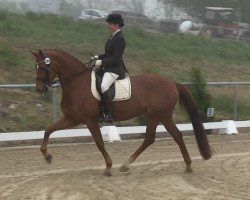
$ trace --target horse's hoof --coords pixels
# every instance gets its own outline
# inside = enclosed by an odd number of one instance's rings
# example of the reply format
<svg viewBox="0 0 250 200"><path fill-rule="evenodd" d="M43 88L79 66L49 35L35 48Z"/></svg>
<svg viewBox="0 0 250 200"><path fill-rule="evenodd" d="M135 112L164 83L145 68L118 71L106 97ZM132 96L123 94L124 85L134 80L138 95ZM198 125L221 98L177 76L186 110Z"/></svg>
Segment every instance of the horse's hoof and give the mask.
<svg viewBox="0 0 250 200"><path fill-rule="evenodd" d="M120 172L124 172L123 173L131 171L130 170L130 168L128 166L124 165L123 164L120 168Z"/></svg>
<svg viewBox="0 0 250 200"><path fill-rule="evenodd" d="M186 167L186 168L185 172L188 173L192 173L193 171L191 167Z"/></svg>
<svg viewBox="0 0 250 200"><path fill-rule="evenodd" d="M46 162L49 164L53 163L52 162L53 157L51 156L53 155L49 154L45 157Z"/></svg>
<svg viewBox="0 0 250 200"><path fill-rule="evenodd" d="M104 170L103 174L108 177L112 176L111 169L105 169L105 172Z"/></svg>

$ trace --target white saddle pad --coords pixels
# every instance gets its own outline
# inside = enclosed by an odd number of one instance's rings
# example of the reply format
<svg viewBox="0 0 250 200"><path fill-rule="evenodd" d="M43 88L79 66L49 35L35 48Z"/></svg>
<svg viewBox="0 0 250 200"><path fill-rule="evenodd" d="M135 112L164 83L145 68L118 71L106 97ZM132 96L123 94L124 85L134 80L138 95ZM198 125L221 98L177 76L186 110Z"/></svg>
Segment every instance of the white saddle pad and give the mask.
<svg viewBox="0 0 250 200"><path fill-rule="evenodd" d="M115 81L115 96L113 100L114 101L120 101L129 99L131 96L131 84L129 76L124 79ZM101 99L101 98L96 88L96 78L95 73L96 72L92 71L91 78L91 90L93 95L96 99L100 101Z"/></svg>

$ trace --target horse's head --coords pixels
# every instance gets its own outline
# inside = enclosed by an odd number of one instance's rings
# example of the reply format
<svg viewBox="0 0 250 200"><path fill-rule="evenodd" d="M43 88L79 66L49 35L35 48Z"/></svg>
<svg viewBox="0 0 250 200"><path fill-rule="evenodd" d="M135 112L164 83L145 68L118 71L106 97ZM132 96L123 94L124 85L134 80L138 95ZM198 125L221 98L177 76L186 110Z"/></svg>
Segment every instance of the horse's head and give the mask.
<svg viewBox="0 0 250 200"><path fill-rule="evenodd" d="M57 76L58 72L57 71L57 65L52 59L47 52L40 50L37 52L30 51L36 58L36 64L35 68L37 73L36 82L36 92L40 94L45 94L48 90L48 89L51 85L53 79Z"/></svg>

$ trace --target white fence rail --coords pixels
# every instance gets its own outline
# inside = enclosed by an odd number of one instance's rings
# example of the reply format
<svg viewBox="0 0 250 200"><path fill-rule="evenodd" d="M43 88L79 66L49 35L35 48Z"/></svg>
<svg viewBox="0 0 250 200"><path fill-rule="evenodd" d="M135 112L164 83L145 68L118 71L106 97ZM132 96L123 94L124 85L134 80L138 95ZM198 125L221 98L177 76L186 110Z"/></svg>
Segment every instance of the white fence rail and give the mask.
<svg viewBox="0 0 250 200"><path fill-rule="evenodd" d="M123 127L107 126L101 127L101 130L105 141L120 141L120 135L133 134L143 134L146 130L146 126ZM234 134L238 134L237 128L250 127L250 121L240 121L227 120L220 122L216 122L204 123L205 129L220 129L219 133ZM44 131L32 131L28 132L16 132L4 133L0 133L0 141L12 141L29 140L42 139L44 135ZM84 128L82 129L70 129L57 131L52 134L50 138L60 138L77 137L92 136L88 129ZM181 131L192 131L193 129L192 124L177 124L178 129ZM157 133L167 132L163 125L159 125L156 130Z"/></svg>

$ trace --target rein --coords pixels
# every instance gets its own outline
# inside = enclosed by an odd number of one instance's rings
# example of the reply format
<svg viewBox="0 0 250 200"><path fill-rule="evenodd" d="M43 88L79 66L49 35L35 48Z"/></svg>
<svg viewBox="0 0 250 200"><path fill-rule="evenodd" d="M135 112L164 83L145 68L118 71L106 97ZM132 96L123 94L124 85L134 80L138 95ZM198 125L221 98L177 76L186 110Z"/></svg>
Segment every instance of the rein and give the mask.
<svg viewBox="0 0 250 200"><path fill-rule="evenodd" d="M60 83L60 80L56 80L51 82L51 86L49 87L53 88L57 87L60 85L54 86L52 86L56 83L59 83L61 86L67 84L73 80L77 77L83 74L87 71L92 70L95 66L95 62L92 62L95 60L91 60L85 63L82 63L83 65L86 69L80 72L70 75L65 78Z"/></svg>

